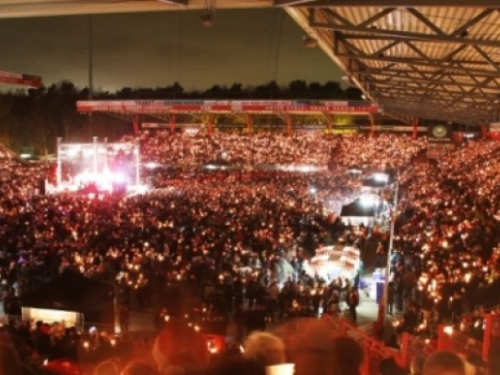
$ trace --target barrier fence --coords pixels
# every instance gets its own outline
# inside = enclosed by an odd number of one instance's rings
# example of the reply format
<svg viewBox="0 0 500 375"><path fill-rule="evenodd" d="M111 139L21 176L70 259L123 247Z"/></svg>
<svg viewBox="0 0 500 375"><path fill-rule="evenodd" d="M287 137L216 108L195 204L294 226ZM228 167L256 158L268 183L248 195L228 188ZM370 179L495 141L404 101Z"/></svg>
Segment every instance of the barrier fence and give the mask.
<svg viewBox="0 0 500 375"><path fill-rule="evenodd" d="M490 314L488 320L487 318L486 323L485 332L486 330L490 333L485 338L487 345L484 350L486 355L488 359L496 358L500 358L500 315L496 315Z"/></svg>
<svg viewBox="0 0 500 375"><path fill-rule="evenodd" d="M408 369L412 361L417 356L424 357L438 350L447 350L481 359L486 363L496 358L500 358L500 315L494 314L486 314L484 319L482 340L475 339L456 329L451 326L439 325L437 339L426 339L405 333L401 334L398 348L389 347L383 342L374 337L368 332L359 327L353 325L349 320L324 314L322 318L333 336L344 335L352 338L359 343L364 352L365 360L361 371L361 375L380 375L380 364L384 359L393 358L398 365ZM223 336L207 336L207 341L213 349L219 351L223 350ZM304 321L299 319L287 325L291 337L299 337L293 333L302 332ZM21 322L21 317L13 315L4 315L2 324L11 324L15 325ZM112 332L112 325L105 326L87 322L86 326L91 325Z"/></svg>
<svg viewBox="0 0 500 375"><path fill-rule="evenodd" d="M489 358L484 358L483 353L483 348L485 344L485 340L481 341L475 339L456 329L452 329L449 325L448 327L440 327L438 339L438 349L443 350L447 350L465 355L478 357L486 360Z"/></svg>
<svg viewBox="0 0 500 375"><path fill-rule="evenodd" d="M382 360L392 357L400 367L408 367L414 352L416 352L416 348L413 344L417 343L415 338L406 333L401 336L401 344L399 349L386 346L385 343L373 337L367 332L360 328L353 325L348 321L339 318L335 318L325 314L322 318L332 330L333 335L339 334L353 338L360 345L364 352L365 360L361 371L362 375L376 375L380 374L379 367Z"/></svg>
<svg viewBox="0 0 500 375"><path fill-rule="evenodd" d="M392 357L398 365L408 369L412 361L417 356L424 357L438 350L447 350L470 357L481 358L486 364L495 358L500 358L500 315L485 314L482 340L475 339L460 331L450 326L440 325L437 339L427 339L404 333L400 336L399 349L386 346L384 342L378 340L362 329L353 325L346 320L324 314L323 319L332 331L332 335L344 335L352 338L358 342L364 351L365 359L362 370L362 375L380 375L380 364L382 360Z"/></svg>

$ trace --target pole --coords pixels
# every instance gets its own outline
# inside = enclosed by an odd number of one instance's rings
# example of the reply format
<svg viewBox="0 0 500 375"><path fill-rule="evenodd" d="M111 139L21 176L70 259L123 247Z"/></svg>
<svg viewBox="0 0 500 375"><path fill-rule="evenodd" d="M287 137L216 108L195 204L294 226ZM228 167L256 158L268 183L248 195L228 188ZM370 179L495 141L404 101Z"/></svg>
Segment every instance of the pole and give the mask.
<svg viewBox="0 0 500 375"><path fill-rule="evenodd" d="M92 182L96 182L95 180L97 175L98 165L97 161L98 153L98 146L97 141L98 143L98 137L94 136L93 139L93 175L94 181Z"/></svg>
<svg viewBox="0 0 500 375"><path fill-rule="evenodd" d="M287 132L288 136L291 136L293 132L292 129L292 118L291 114L287 113L285 115L286 120Z"/></svg>
<svg viewBox="0 0 500 375"><path fill-rule="evenodd" d="M109 174L108 155L108 139L106 136L104 139L104 170L106 174Z"/></svg>
<svg viewBox="0 0 500 375"><path fill-rule="evenodd" d="M417 139L418 131L419 118L415 117L413 119L413 128L412 135L413 139Z"/></svg>
<svg viewBox="0 0 500 375"><path fill-rule="evenodd" d="M370 122L370 136L372 139L375 135L375 119L373 115L373 114L370 113L368 116L369 116Z"/></svg>
<svg viewBox="0 0 500 375"><path fill-rule="evenodd" d="M251 113L247 113L246 116L246 124L247 134L252 134L253 132L253 125L254 121L253 117Z"/></svg>
<svg viewBox="0 0 500 375"><path fill-rule="evenodd" d="M389 239L389 244L387 254L387 260L385 274L385 280L383 298L383 303L384 307L383 312L383 320L382 318L383 325L382 330L385 326L387 314L388 300L388 290L390 274L391 263L391 259L393 248L394 235L395 227L395 219L398 202L399 185L398 180L398 175L396 175L395 185L394 192L394 205L392 213L390 220Z"/></svg>
<svg viewBox="0 0 500 375"><path fill-rule="evenodd" d="M88 81L89 79L88 86L89 84L88 93L88 99L90 102L93 98L93 18L91 14L88 17ZM90 111L88 115L88 130L90 136L92 129L92 111Z"/></svg>
<svg viewBox="0 0 500 375"><path fill-rule="evenodd" d="M136 169L135 174L135 183L137 187L139 186L141 181L140 174L140 147L139 140L137 137L134 142L134 146L135 164Z"/></svg>
<svg viewBox="0 0 500 375"><path fill-rule="evenodd" d="M493 318L491 313L489 313L485 315L485 319L484 336L483 340L482 357L484 361L488 362L490 358L491 337L491 333L493 325L493 321L492 320Z"/></svg>
<svg viewBox="0 0 500 375"><path fill-rule="evenodd" d="M92 15L89 15L88 18L88 72L89 86L88 99L92 101L93 95L93 20Z"/></svg>
<svg viewBox="0 0 500 375"><path fill-rule="evenodd" d="M169 115L169 119L170 133L172 135L174 135L175 131L176 123L176 115L177 114L173 113Z"/></svg>
<svg viewBox="0 0 500 375"><path fill-rule="evenodd" d="M57 188L61 188L62 178L62 162L61 157L62 159L61 150L61 146L62 138L58 137L57 140L57 161L56 180Z"/></svg>

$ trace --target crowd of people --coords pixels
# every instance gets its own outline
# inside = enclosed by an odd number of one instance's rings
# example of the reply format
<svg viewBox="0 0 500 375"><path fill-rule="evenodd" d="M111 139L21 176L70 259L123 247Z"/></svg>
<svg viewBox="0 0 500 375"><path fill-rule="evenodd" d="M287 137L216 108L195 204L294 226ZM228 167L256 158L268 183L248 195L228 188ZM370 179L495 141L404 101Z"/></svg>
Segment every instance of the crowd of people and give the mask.
<svg viewBox="0 0 500 375"><path fill-rule="evenodd" d="M6 313L19 316L22 298L34 292L48 280L65 271L70 270L115 286L121 338L97 334L99 351L91 360L97 362L117 351L130 354L131 346L128 337L130 311L159 309L154 322L159 332L172 320L188 315L192 326L225 333L232 324L235 337L242 340L251 331L290 317L318 317L322 311L335 312L341 297L345 299L354 318L357 310L350 305L350 297L359 285L359 279L330 281L304 272L303 264L320 247L334 244L341 240L367 252L368 244L374 237L387 255L389 236L372 227L359 226L340 220L338 208L358 195L362 177L348 172L353 166L367 172L394 169L399 171L400 201L397 206L388 309L404 313L397 330L434 336L437 324L448 321L480 340L482 332L484 312L493 309L500 301L494 292L498 282L498 259L500 196L496 189L500 179L499 144L488 141L470 142L438 162L422 157L427 145L426 139L384 134L372 138L361 134L339 137L310 133L287 136L278 133L238 134L172 134L161 130L143 132L139 137L142 165L154 162L159 168L142 170L153 187L147 194L131 196L113 195L91 197L77 194L41 195L39 182L47 173L47 166L26 164L12 157L2 158L0 172L0 280L3 306ZM30 347L43 352L45 359L74 358L92 342L87 333L77 340L72 327L48 326L42 322L21 322L11 329ZM313 172L273 170L253 167L263 165L304 165L322 167ZM206 170L201 165L216 160L239 166L225 170ZM393 201L393 188L382 192L386 200ZM40 336L47 346L39 349Z"/></svg>
<svg viewBox="0 0 500 375"><path fill-rule="evenodd" d="M436 331L436 326L443 322L451 322L455 327L477 339L482 339L484 313L496 310L500 301L497 296L499 264L499 251L498 212L499 208L498 191L500 165L498 158L500 147L496 142L473 142L436 163L428 162L415 164L405 171L401 182L405 192L399 206L400 214L398 218L394 248L403 255L394 261L393 303L402 311L404 300L411 301L410 312L401 328L414 333L418 332L432 334Z"/></svg>
<svg viewBox="0 0 500 375"><path fill-rule="evenodd" d="M267 132L248 134L222 132L209 135L205 133L172 133L167 130L147 130L139 135L143 159L165 165L197 166L216 160L222 159L228 162L244 166L271 165L293 165L326 166L331 160L331 156L335 154L335 165L379 169L388 168L399 168L407 164L413 156L423 150L426 145L424 138L413 139L409 136L391 135L386 134L376 138L368 138L363 134L353 134L340 140L335 136L320 135L316 132L295 133L292 137L282 133L271 133ZM123 137L123 141L133 141L133 136Z"/></svg>

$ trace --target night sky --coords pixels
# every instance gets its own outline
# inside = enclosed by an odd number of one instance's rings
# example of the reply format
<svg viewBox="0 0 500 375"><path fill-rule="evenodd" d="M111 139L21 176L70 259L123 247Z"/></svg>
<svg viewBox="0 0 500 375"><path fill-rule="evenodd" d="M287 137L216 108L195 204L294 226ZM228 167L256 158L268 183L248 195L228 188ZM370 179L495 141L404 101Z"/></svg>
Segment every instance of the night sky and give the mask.
<svg viewBox="0 0 500 375"><path fill-rule="evenodd" d="M102 15L93 16L93 70L95 90L114 91L123 87L164 87L177 81L187 90L208 88L215 84L228 85L238 81L245 86L265 83L272 80L285 84L296 79L323 83L329 80L339 80L341 73L334 63L318 48L312 49L305 48L302 42L303 30L281 9L251 9L247 10L216 10L214 27L206 28L201 25L200 18L201 11ZM37 75L41 75L46 86L66 79L73 82L80 88L88 85L88 62L89 18L85 16L8 19L0 19L0 70ZM1 90L10 89L15 86L0 85Z"/></svg>

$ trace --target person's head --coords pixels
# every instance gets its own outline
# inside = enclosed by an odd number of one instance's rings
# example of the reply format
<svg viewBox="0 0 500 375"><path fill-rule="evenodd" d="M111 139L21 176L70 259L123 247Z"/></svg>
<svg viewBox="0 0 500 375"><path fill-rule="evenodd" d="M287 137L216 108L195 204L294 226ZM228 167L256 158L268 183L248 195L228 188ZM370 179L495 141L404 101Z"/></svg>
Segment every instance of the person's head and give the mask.
<svg viewBox="0 0 500 375"><path fill-rule="evenodd" d="M393 356L382 360L379 365L379 371L380 375L406 375L408 374L406 370L400 367L396 362Z"/></svg>
<svg viewBox="0 0 500 375"><path fill-rule="evenodd" d="M466 375L464 363L460 357L456 354L448 351L438 351L428 356L424 363L423 368L422 375Z"/></svg>
<svg viewBox="0 0 500 375"><path fill-rule="evenodd" d="M320 320L312 320L305 322L298 327L292 327L293 334L287 334L287 348L290 355L290 362L295 363L295 375L328 375L333 367L331 340L330 333L332 329Z"/></svg>
<svg viewBox="0 0 500 375"><path fill-rule="evenodd" d="M120 373L118 365L113 361L111 360L107 360L98 364L95 368L93 372L93 375L119 375Z"/></svg>
<svg viewBox="0 0 500 375"><path fill-rule="evenodd" d="M264 366L254 360L243 357L236 357L227 359L219 363L207 371L208 375L235 375L233 374L242 375L265 375L266 370Z"/></svg>
<svg viewBox="0 0 500 375"><path fill-rule="evenodd" d="M284 363L286 359L285 356L285 346L282 340L278 337L268 332L252 332L247 338L244 343L244 357L254 360L264 366L266 366Z"/></svg>
<svg viewBox="0 0 500 375"><path fill-rule="evenodd" d="M424 366L425 360L426 358L420 355L418 355L412 358L410 365L410 375L422 375L422 371L424 370Z"/></svg>
<svg viewBox="0 0 500 375"><path fill-rule="evenodd" d="M161 375L171 373L173 368L184 369L196 369L203 368L208 365L209 354L207 344L203 336L190 327L183 321L171 319L160 334L157 337L153 346L152 355L159 371Z"/></svg>
<svg viewBox="0 0 500 375"><path fill-rule="evenodd" d="M158 371L154 368L154 366L146 362L142 361L134 360L125 366L120 375L159 375Z"/></svg>
<svg viewBox="0 0 500 375"><path fill-rule="evenodd" d="M23 368L20 360L19 359L18 355L13 346L6 343L0 343L0 375L19 375L23 374Z"/></svg>
<svg viewBox="0 0 500 375"><path fill-rule="evenodd" d="M335 363L335 374L342 375L356 375L360 374L360 368L364 359L364 354L360 345L352 338L345 336L338 336L333 339L332 344L332 352Z"/></svg>
<svg viewBox="0 0 500 375"><path fill-rule="evenodd" d="M422 356L415 356L412 360L410 366L410 374L413 375L422 375L424 363L426 358Z"/></svg>

